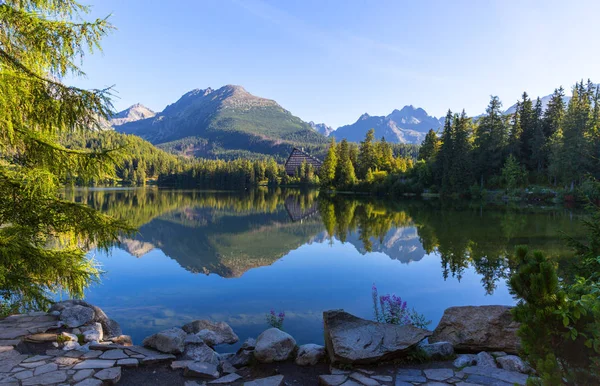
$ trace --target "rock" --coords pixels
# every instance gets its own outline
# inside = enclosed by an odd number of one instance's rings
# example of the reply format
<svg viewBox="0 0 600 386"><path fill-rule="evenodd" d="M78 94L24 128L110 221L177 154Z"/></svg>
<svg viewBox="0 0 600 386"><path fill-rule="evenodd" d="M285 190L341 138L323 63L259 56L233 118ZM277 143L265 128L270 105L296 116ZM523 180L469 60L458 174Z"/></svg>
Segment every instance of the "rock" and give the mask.
<svg viewBox="0 0 600 386"><path fill-rule="evenodd" d="M243 343L241 346L241 349L248 350L254 350L256 346L256 339L252 338L247 338Z"/></svg>
<svg viewBox="0 0 600 386"><path fill-rule="evenodd" d="M314 344L307 344L299 347L296 358L295 363L301 366L313 366L322 360L325 356L325 348L322 346Z"/></svg>
<svg viewBox="0 0 600 386"><path fill-rule="evenodd" d="M60 335L65 342L71 341L78 342L78 338L77 335L70 333L66 332L62 332L61 335Z"/></svg>
<svg viewBox="0 0 600 386"><path fill-rule="evenodd" d="M63 344L63 349L64 351L75 350L79 349L81 346L78 342L74 341L68 341Z"/></svg>
<svg viewBox="0 0 600 386"><path fill-rule="evenodd" d="M214 332L216 337L215 341L215 345L225 343L232 344L238 342L239 339L228 324L224 322L220 322L216 323L206 320L197 320L183 326L182 328L185 332L190 333L197 334L203 330L208 330Z"/></svg>
<svg viewBox="0 0 600 386"><path fill-rule="evenodd" d="M513 320L511 312L512 307L506 306L466 306L462 307L451 307L445 310L442 318L429 340L432 343L444 341L450 342L458 352L503 351L510 353L517 353L520 347L520 340L517 335L519 324Z"/></svg>
<svg viewBox="0 0 600 386"><path fill-rule="evenodd" d="M497 367L495 359L488 353L486 352L481 352L476 355L476 358L477 366L486 367Z"/></svg>
<svg viewBox="0 0 600 386"><path fill-rule="evenodd" d="M238 370L228 361L222 361L220 364L220 371L225 374L229 374L234 373Z"/></svg>
<svg viewBox="0 0 600 386"><path fill-rule="evenodd" d="M121 376L121 367L111 367L113 368L108 368L100 371L95 374L94 377L103 381L103 383L112 385L115 384L120 380Z"/></svg>
<svg viewBox="0 0 600 386"><path fill-rule="evenodd" d="M463 372L469 375L466 381L471 383L474 375L476 375L488 377L510 384L516 383L520 385L525 385L527 381L528 376L527 375L516 372L509 371L497 368L474 366L463 368Z"/></svg>
<svg viewBox="0 0 600 386"><path fill-rule="evenodd" d="M350 374L350 378L351 378L358 382L362 385L369 386L377 386L381 385L377 381L370 378L363 374L357 372L353 372L355 373Z"/></svg>
<svg viewBox="0 0 600 386"><path fill-rule="evenodd" d="M185 340L184 339L184 344L186 345L190 343L204 343L203 339L198 336L195 334L187 334Z"/></svg>
<svg viewBox="0 0 600 386"><path fill-rule="evenodd" d="M445 381L450 378L454 376L454 371L451 369L446 369L443 368L439 369L428 369L424 370L425 375L429 380L440 381Z"/></svg>
<svg viewBox="0 0 600 386"><path fill-rule="evenodd" d="M224 376L213 381L208 382L209 385L216 384L224 384L228 385L242 378L240 375L233 373Z"/></svg>
<svg viewBox="0 0 600 386"><path fill-rule="evenodd" d="M83 369L104 369L109 368L114 366L115 362L114 360L87 359L77 364L72 368L76 370Z"/></svg>
<svg viewBox="0 0 600 386"><path fill-rule="evenodd" d="M292 336L276 328L270 328L259 335L254 352L254 356L256 360L262 363L270 363L278 361L284 361L290 358L296 346L296 342Z"/></svg>
<svg viewBox="0 0 600 386"><path fill-rule="evenodd" d="M113 350L109 350L104 352L99 358L100 359L110 359L115 360L128 358L128 355L123 352L124 351L120 349L117 349Z"/></svg>
<svg viewBox="0 0 600 386"><path fill-rule="evenodd" d="M23 386L44 385L49 385L64 382L67 380L67 375L65 370L59 370L57 371L53 371L22 380L21 383Z"/></svg>
<svg viewBox="0 0 600 386"><path fill-rule="evenodd" d="M530 374L532 372L532 368L523 361L520 357L513 355L507 355L505 356L497 357L496 360L500 368L509 371L514 371L526 374Z"/></svg>
<svg viewBox="0 0 600 386"><path fill-rule="evenodd" d="M401 326L374 322L359 318L341 310L323 312L325 340L328 354L332 363L361 364L367 364L390 360L397 358L426 338L431 332L411 325Z"/></svg>
<svg viewBox="0 0 600 386"><path fill-rule="evenodd" d="M70 328L78 327L93 321L94 317L94 310L88 307L83 306L79 305L74 305L63 310L60 315L60 320Z"/></svg>
<svg viewBox="0 0 600 386"><path fill-rule="evenodd" d="M219 378L220 374L218 370L216 365L210 363L202 362L195 362L188 364L185 368L184 372L184 376L196 377L203 378L215 379Z"/></svg>
<svg viewBox="0 0 600 386"><path fill-rule="evenodd" d="M320 376L319 377L319 385L324 386L338 386L345 382L348 377L346 376L348 375L322 375Z"/></svg>
<svg viewBox="0 0 600 386"><path fill-rule="evenodd" d="M83 381L76 384L74 385L77 386L103 386L103 382L101 380L92 378L88 378Z"/></svg>
<svg viewBox="0 0 600 386"><path fill-rule="evenodd" d="M185 347L184 348L185 333L182 329L176 328L170 328L172 329L165 330L150 336L144 339L143 345L149 347L154 348L164 353L175 354L179 354L183 352Z"/></svg>
<svg viewBox="0 0 600 386"><path fill-rule="evenodd" d="M14 374L14 378L21 380L35 376L34 375L34 371L32 370L26 370Z"/></svg>
<svg viewBox="0 0 600 386"><path fill-rule="evenodd" d="M463 367L475 365L477 362L477 358L475 354L460 354L462 355L458 355L456 359L454 360L453 365L458 368L463 368Z"/></svg>
<svg viewBox="0 0 600 386"><path fill-rule="evenodd" d="M491 355L495 358L502 357L508 355L504 352L500 351L496 351L494 352L490 352Z"/></svg>
<svg viewBox="0 0 600 386"><path fill-rule="evenodd" d="M254 360L254 351L252 350L239 350L235 355L234 357L229 360L234 367L239 368L250 365Z"/></svg>
<svg viewBox="0 0 600 386"><path fill-rule="evenodd" d="M124 346L132 346L133 344L131 336L127 335L120 335L111 338L108 340L116 344Z"/></svg>
<svg viewBox="0 0 600 386"><path fill-rule="evenodd" d="M210 363L215 365L219 365L219 356L213 349L203 342L199 343L193 343L185 345L184 358L191 359L196 361Z"/></svg>
<svg viewBox="0 0 600 386"><path fill-rule="evenodd" d="M258 379L244 383L244 386L279 386L283 385L284 376L282 375L275 375L277 376L273 376L265 378Z"/></svg>
<svg viewBox="0 0 600 386"><path fill-rule="evenodd" d="M91 376L94 374L94 370L92 369L84 369L77 371L72 377L73 381L78 382Z"/></svg>
<svg viewBox="0 0 600 386"><path fill-rule="evenodd" d="M390 384L393 380L393 378L392 376L380 375L372 375L371 378L381 382L390 382Z"/></svg>
<svg viewBox="0 0 600 386"><path fill-rule="evenodd" d="M124 358L126 359L121 359L117 361L116 365L118 366L127 367L138 367L139 363L138 359L134 358Z"/></svg>
<svg viewBox="0 0 600 386"><path fill-rule="evenodd" d="M67 309L79 306L91 309L93 312L93 321L101 323L103 330L104 339L108 339L122 334L121 328L117 322L107 317L103 310L98 307L81 300L73 300L73 299L55 303L50 309L51 312L57 311L61 313L60 319Z"/></svg>
<svg viewBox="0 0 600 386"><path fill-rule="evenodd" d="M418 346L426 353L429 358L434 359L444 359L450 357L454 354L454 349L452 345L448 342L436 342L438 343L424 344Z"/></svg>
<svg viewBox="0 0 600 386"><path fill-rule="evenodd" d="M218 336L215 332L207 329L205 329L200 331L196 334L195 335L210 347L213 347L221 343L223 343L222 338Z"/></svg>
<svg viewBox="0 0 600 386"><path fill-rule="evenodd" d="M175 361L171 362L171 366L170 364L171 369L175 370L178 369L183 368L196 361L192 360L177 360L179 361Z"/></svg>
<svg viewBox="0 0 600 386"><path fill-rule="evenodd" d="M100 341L103 339L103 331L101 323L95 322L93 325L83 331L83 339L85 342Z"/></svg>
<svg viewBox="0 0 600 386"><path fill-rule="evenodd" d="M404 382L410 382L423 383L427 381L423 374L421 370L415 369L399 369L396 376L396 384L397 386L399 381Z"/></svg>

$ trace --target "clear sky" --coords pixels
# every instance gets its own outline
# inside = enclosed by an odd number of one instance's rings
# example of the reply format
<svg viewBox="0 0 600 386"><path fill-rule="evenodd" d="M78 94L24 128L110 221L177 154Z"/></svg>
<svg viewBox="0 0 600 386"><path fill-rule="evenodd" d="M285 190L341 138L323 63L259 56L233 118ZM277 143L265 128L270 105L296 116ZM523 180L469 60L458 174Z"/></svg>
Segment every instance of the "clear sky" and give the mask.
<svg viewBox="0 0 600 386"><path fill-rule="evenodd" d="M448 108L457 111L465 108L469 115L482 114L491 94L498 95L507 109L525 91L534 96L549 94L561 84L569 91L571 85L582 78L600 82L599 16L600 0L496 0L447 1L301 0L81 0L93 6L92 17L112 14L111 21L118 29L102 41L104 53L86 57L82 65L88 79L75 81L79 86L93 87L115 86L118 98L114 100L117 111L139 102L159 112L190 89L239 84L255 95L272 99L302 119L325 123L334 127L355 122L362 113L385 115L408 104L424 108L430 115L443 116Z"/></svg>

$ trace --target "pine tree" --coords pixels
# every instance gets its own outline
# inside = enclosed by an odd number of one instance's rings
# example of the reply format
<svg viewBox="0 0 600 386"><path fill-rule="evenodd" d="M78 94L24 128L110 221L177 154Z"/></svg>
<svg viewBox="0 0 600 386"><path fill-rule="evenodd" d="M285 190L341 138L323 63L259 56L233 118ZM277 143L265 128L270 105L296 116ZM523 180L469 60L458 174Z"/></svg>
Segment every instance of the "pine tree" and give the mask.
<svg viewBox="0 0 600 386"><path fill-rule="evenodd" d="M532 143L537 124L536 123L533 104L527 93L523 92L522 99L523 99L519 105L519 114L521 131L521 135L519 143L520 147L519 154L517 155L520 162L525 165L532 171L532 157L531 153Z"/></svg>
<svg viewBox="0 0 600 386"><path fill-rule="evenodd" d="M422 160L429 161L433 159L437 154L439 150L440 144L440 140L438 137L436 132L432 129L430 129L427 134L419 150L418 156L418 160Z"/></svg>
<svg viewBox="0 0 600 386"><path fill-rule="evenodd" d="M522 135L522 130L520 112L521 112L520 101L517 101L514 114L513 112L510 126L509 141L508 147L509 153L516 157L517 159L521 159L521 155L522 141L521 137Z"/></svg>
<svg viewBox="0 0 600 386"><path fill-rule="evenodd" d="M547 139L544 130L542 116L542 103L539 96L536 101L533 118L534 130L530 143L530 155L531 153L530 163L532 170L536 170L541 173L547 162Z"/></svg>
<svg viewBox="0 0 600 386"><path fill-rule="evenodd" d="M350 155L348 142L345 138L340 144L338 152L339 159L338 160L338 166L336 172L336 186L341 187L350 187L356 183L356 179L355 170L351 160Z"/></svg>
<svg viewBox="0 0 600 386"><path fill-rule="evenodd" d="M358 157L358 177L362 179L366 176L368 170L370 169L375 170L377 167L377 150L374 143L374 129L370 129L366 134L365 138L360 144L359 152Z"/></svg>
<svg viewBox="0 0 600 386"><path fill-rule="evenodd" d="M71 132L80 132L99 127L99 117L107 119L111 112L110 96L106 90L86 90L65 85L58 80L84 74L75 64L81 60L86 49L99 48L100 39L113 28L105 18L89 22L78 19L90 10L74 1L34 0L9 1L0 1L0 198L0 266L8 268L0 271L0 292L10 301L19 303L28 308L44 308L49 304L48 291L66 290L73 296L82 296L85 288L99 276L94 261L86 259L86 250L92 245L105 249L116 241L120 231L130 229L126 224L103 215L89 207L60 199L60 187L68 180L79 179L83 181L99 180L114 174L118 154L111 151L90 151L67 149L58 143L59 136Z"/></svg>
<svg viewBox="0 0 600 386"><path fill-rule="evenodd" d="M454 150L454 158L450 170L450 177L451 191L454 193L462 193L466 192L473 181L471 151L472 147L470 137L471 133L471 129L470 125L471 121L467 116L465 111L463 110L460 116L455 116L454 121Z"/></svg>
<svg viewBox="0 0 600 386"><path fill-rule="evenodd" d="M437 159L437 170L439 174L436 179L439 181L442 192L450 192L451 190L450 174L454 160L454 136L455 138L453 120L454 118L452 112L448 110L445 120L444 127L441 138L441 144L438 158Z"/></svg>
<svg viewBox="0 0 600 386"><path fill-rule="evenodd" d="M337 151L336 145L334 136L333 138L332 136L327 155L319 171L320 181L322 186L326 188L332 187L335 182L336 178L336 170L338 162Z"/></svg>
<svg viewBox="0 0 600 386"><path fill-rule="evenodd" d="M507 144L508 134L508 128L506 119L502 112L502 104L497 96L492 96L486 110L486 115L481 118L478 125L474 142L475 147L474 152L475 169L482 187L485 180L499 172L504 161L505 155L505 148Z"/></svg>

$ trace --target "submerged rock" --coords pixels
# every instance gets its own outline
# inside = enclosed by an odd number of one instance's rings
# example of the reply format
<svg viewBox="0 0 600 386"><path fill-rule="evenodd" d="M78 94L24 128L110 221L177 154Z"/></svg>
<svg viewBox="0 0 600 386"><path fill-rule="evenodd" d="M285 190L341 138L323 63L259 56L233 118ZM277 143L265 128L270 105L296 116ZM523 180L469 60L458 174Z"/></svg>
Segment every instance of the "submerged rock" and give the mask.
<svg viewBox="0 0 600 386"><path fill-rule="evenodd" d="M153 348L164 353L175 354L179 354L183 352L185 348L184 346L184 342L186 335L182 329L178 328L170 328L172 329L165 330L150 336L144 339L143 344L145 346Z"/></svg>
<svg viewBox="0 0 600 386"><path fill-rule="evenodd" d="M395 359L401 356L431 334L430 331L418 328L411 325L402 326L380 323L362 319L341 310L323 312L325 339L328 354L332 363L366 364Z"/></svg>
<svg viewBox="0 0 600 386"><path fill-rule="evenodd" d="M431 343L446 341L451 343L456 351L461 352L504 351L508 353L517 353L520 347L520 340L517 335L519 324L513 320L511 312L512 307L506 306L465 306L463 307L451 307L446 309L440 322L429 339Z"/></svg>
<svg viewBox="0 0 600 386"><path fill-rule="evenodd" d="M296 342L292 336L276 328L270 328L259 335L256 342L256 346L254 352L254 356L256 360L262 363L271 363L277 361L285 361L291 357L296 347Z"/></svg>

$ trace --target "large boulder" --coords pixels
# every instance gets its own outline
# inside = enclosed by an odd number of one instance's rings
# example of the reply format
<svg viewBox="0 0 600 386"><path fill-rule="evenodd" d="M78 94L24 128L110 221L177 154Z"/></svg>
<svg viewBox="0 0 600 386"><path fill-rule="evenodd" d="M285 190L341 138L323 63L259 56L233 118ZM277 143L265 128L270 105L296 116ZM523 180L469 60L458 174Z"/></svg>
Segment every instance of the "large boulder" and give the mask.
<svg viewBox="0 0 600 386"><path fill-rule="evenodd" d="M259 335L256 341L256 346L254 352L254 356L256 360L262 363L270 363L278 361L285 361L291 357L296 347L296 342L292 336L276 328L270 328Z"/></svg>
<svg viewBox="0 0 600 386"><path fill-rule="evenodd" d="M402 326L390 324L379 323L359 318L341 310L333 310L323 312L325 340L327 352L332 363L361 364L367 364L394 359L401 356L431 334L431 331L418 328L411 325Z"/></svg>
<svg viewBox="0 0 600 386"><path fill-rule="evenodd" d="M91 322L99 322L102 326L104 338L107 339L122 335L122 331L118 323L107 316L102 309L82 300L72 299L59 302L53 304L48 313L58 313L61 320L66 323L69 327L78 327L84 324L88 324ZM90 314L91 318L88 321L77 326L71 323L79 324L77 323L82 320L84 314L86 320ZM71 319L75 315L80 315L75 319Z"/></svg>
<svg viewBox="0 0 600 386"><path fill-rule="evenodd" d="M184 343L186 336L185 332L179 328L170 328L172 329L165 330L150 336L144 339L143 344L145 346L153 348L164 353L173 354L181 354L185 349Z"/></svg>
<svg viewBox="0 0 600 386"><path fill-rule="evenodd" d="M438 343L424 344L420 345L421 350L425 352L428 358L435 359L439 360L448 358L454 355L454 350L452 344L445 342L436 342Z"/></svg>
<svg viewBox="0 0 600 386"><path fill-rule="evenodd" d="M217 322L217 323L206 320L196 320L183 326L182 328L185 332L193 334L200 334L198 336L207 338L206 343L212 346L225 343L232 344L238 342L239 338L228 324L224 322Z"/></svg>
<svg viewBox="0 0 600 386"><path fill-rule="evenodd" d="M203 342L197 343L189 343L185 345L185 349L184 354L185 358L190 359L196 361L210 363L215 365L219 365L219 356L213 349Z"/></svg>
<svg viewBox="0 0 600 386"><path fill-rule="evenodd" d="M462 307L451 307L446 309L440 322L429 339L431 343L446 341L452 343L456 352L470 352L477 353L483 351L504 351L512 354L517 353L520 347L520 340L517 335L519 324L513 320L510 306L464 306Z"/></svg>

